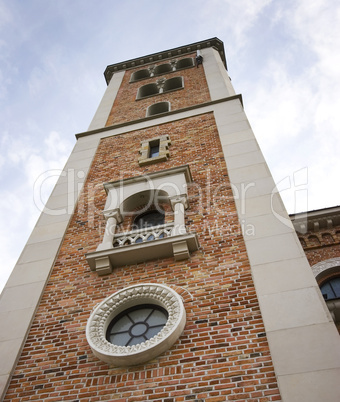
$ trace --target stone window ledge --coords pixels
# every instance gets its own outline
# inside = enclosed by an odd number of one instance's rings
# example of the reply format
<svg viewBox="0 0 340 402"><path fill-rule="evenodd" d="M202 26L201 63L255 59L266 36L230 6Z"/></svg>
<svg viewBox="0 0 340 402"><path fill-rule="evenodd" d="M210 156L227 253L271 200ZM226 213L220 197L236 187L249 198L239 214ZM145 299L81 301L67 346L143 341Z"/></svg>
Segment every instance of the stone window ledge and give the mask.
<svg viewBox="0 0 340 402"><path fill-rule="evenodd" d="M114 248L87 253L86 258L92 271L96 271L100 275L110 274L113 268L119 266L130 265L156 259L173 257L177 260L183 260L189 258L190 254L199 248L198 238L196 233L186 233L141 243L137 243Z"/></svg>

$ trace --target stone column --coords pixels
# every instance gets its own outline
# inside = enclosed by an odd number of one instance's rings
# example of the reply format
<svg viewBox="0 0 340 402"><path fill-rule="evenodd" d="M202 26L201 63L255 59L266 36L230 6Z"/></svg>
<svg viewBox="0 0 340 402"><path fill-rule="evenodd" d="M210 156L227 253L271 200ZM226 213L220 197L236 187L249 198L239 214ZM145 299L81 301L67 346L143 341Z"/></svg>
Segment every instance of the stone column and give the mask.
<svg viewBox="0 0 340 402"><path fill-rule="evenodd" d="M100 251L109 249L113 248L113 240L117 224L118 224L122 222L122 216L121 216L119 208L111 210L103 211L103 214L106 220L106 226L104 235L102 243L97 247L97 251Z"/></svg>
<svg viewBox="0 0 340 402"><path fill-rule="evenodd" d="M170 60L170 64L172 68L172 71L176 71L177 60Z"/></svg>
<svg viewBox="0 0 340 402"><path fill-rule="evenodd" d="M186 194L182 194L184 195L180 195L172 197L170 199L171 206L174 212L174 227L172 231L172 236L184 234L186 233L185 220L185 211L188 207L188 202Z"/></svg>
<svg viewBox="0 0 340 402"><path fill-rule="evenodd" d="M164 85L166 80L165 78L161 78L157 80L156 83L157 86L159 90L159 93L163 93Z"/></svg>

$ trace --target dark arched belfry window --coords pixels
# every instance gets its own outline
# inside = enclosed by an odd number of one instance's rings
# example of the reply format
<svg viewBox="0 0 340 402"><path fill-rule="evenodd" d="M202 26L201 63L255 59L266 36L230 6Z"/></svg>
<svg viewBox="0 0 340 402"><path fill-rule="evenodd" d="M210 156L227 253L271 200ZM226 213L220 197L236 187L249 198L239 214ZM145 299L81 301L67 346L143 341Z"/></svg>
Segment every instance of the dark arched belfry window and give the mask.
<svg viewBox="0 0 340 402"><path fill-rule="evenodd" d="M340 298L340 277L335 277L323 283L320 287L321 292L325 300L329 300L333 299Z"/></svg>
<svg viewBox="0 0 340 402"><path fill-rule="evenodd" d="M134 229L142 229L144 228L156 226L164 224L164 213L161 211L154 210L143 213L135 218L133 226L134 226Z"/></svg>

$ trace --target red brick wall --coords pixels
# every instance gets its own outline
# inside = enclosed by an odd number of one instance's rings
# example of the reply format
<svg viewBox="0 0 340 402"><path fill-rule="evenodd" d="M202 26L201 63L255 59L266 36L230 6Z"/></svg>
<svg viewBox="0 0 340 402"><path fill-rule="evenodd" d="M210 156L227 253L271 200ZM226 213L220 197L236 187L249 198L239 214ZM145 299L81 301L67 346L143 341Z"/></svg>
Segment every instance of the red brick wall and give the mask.
<svg viewBox="0 0 340 402"><path fill-rule="evenodd" d="M198 68L194 67L177 71L154 77L130 83L131 74L136 71L147 68L149 65L147 65L126 71L123 81L119 90L107 122L106 126L126 122L137 119L144 118L146 114L147 107L155 103L166 101L171 102L171 110L176 110L182 108L199 104L210 100L210 95L205 77L204 70L202 66ZM174 90L176 91L155 95L144 99L136 100L137 92L140 87L150 83L154 83L160 78L171 78L181 76L184 78L184 89ZM156 63L152 63L151 65L159 65L167 62L163 60L162 62ZM195 57L194 53L181 58Z"/></svg>
<svg viewBox="0 0 340 402"><path fill-rule="evenodd" d="M331 258L340 257L340 227L334 227L336 228L325 230L321 230L314 232L308 232L304 235L298 234L300 241L303 247L307 258L311 266L315 265L317 263Z"/></svg>
<svg viewBox="0 0 340 402"><path fill-rule="evenodd" d="M76 211L72 219L13 377L5 400L14 402L27 400L46 401L152 401L175 402L192 400L210 402L227 401L279 401L280 397L242 235L240 229L220 143L212 113L105 139L101 142ZM106 197L101 183L182 165L189 163L194 183L189 189L190 206L185 217L188 231L197 231L201 248L187 260L176 262L171 258L115 268L112 274L101 277L90 271L84 254L95 250L101 240L102 212ZM171 287L182 295L187 315L187 321L183 334L171 349L147 364L126 368L109 367L93 355L86 341L85 328L92 309L102 300L119 289L143 282L161 283ZM165 134L169 134L172 142L169 161L140 168L138 162L139 141Z"/></svg>

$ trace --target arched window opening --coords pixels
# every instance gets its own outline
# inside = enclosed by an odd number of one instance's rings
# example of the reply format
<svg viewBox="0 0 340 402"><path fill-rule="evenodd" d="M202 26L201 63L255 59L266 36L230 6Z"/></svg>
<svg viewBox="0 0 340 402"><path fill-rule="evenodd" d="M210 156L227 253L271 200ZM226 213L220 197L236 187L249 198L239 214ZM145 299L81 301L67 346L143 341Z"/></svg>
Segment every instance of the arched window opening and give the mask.
<svg viewBox="0 0 340 402"><path fill-rule="evenodd" d="M308 237L308 242L310 247L313 247L320 246L320 242L317 236L313 235L312 235Z"/></svg>
<svg viewBox="0 0 340 402"><path fill-rule="evenodd" d="M193 58L185 58L177 61L176 68L177 70L187 68L194 66L194 62Z"/></svg>
<svg viewBox="0 0 340 402"><path fill-rule="evenodd" d="M140 99L149 96L155 95L159 93L159 89L155 82L150 84L147 84L143 86L138 89L137 99Z"/></svg>
<svg viewBox="0 0 340 402"><path fill-rule="evenodd" d="M179 89L183 87L183 78L181 77L173 77L175 78L171 78L165 81L163 89L164 92L174 90Z"/></svg>
<svg viewBox="0 0 340 402"><path fill-rule="evenodd" d="M323 244L330 244L334 243L334 240L331 234L329 233L324 233L323 235L322 233L322 238Z"/></svg>
<svg viewBox="0 0 340 402"><path fill-rule="evenodd" d="M133 223L133 228L136 229L142 229L155 226L163 225L164 223L165 215L163 211L153 210L141 214L136 217Z"/></svg>
<svg viewBox="0 0 340 402"><path fill-rule="evenodd" d="M147 112L146 115L147 117L170 111L170 103L165 101L166 102L159 102L152 105L147 108Z"/></svg>
<svg viewBox="0 0 340 402"><path fill-rule="evenodd" d="M144 79L150 77L150 73L148 69L142 69L144 70L140 70L133 73L131 77L130 82L132 82Z"/></svg>
<svg viewBox="0 0 340 402"><path fill-rule="evenodd" d="M340 298L340 277L336 277L330 279L322 284L320 287L321 292L325 300L329 300L333 299Z"/></svg>
<svg viewBox="0 0 340 402"><path fill-rule="evenodd" d="M155 67L154 72L155 75L159 75L164 74L170 72L172 72L172 68L171 64L167 63L166 63Z"/></svg>

